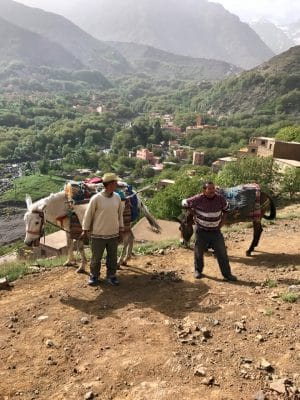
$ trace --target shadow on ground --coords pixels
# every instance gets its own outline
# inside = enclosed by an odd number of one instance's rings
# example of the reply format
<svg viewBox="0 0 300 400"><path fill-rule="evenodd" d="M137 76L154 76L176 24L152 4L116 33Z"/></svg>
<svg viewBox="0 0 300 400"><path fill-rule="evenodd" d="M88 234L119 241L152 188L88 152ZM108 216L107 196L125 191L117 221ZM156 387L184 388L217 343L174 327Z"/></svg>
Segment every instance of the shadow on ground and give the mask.
<svg viewBox="0 0 300 400"><path fill-rule="evenodd" d="M243 264L250 266L258 266L256 267L263 266L269 268L276 268L285 267L293 265L300 265L300 254L274 253L270 253L258 251L254 251L252 257L241 257L231 256L229 257L231 261Z"/></svg>
<svg viewBox="0 0 300 400"><path fill-rule="evenodd" d="M177 282L161 279L153 279L154 275L136 267L125 270L127 275L120 273L120 286L114 287L102 281L97 289L88 287L87 290L91 290L93 295L97 296L93 299L86 299L86 291L82 297L67 293L61 301L64 305L77 309L87 314L94 315L101 318L109 316L115 311L133 305L138 308L145 309L150 308L169 317L176 318L182 318L193 311L204 313L212 313L218 310L218 306L205 307L200 304L207 295L210 288L207 284L202 281L194 283L183 280Z"/></svg>

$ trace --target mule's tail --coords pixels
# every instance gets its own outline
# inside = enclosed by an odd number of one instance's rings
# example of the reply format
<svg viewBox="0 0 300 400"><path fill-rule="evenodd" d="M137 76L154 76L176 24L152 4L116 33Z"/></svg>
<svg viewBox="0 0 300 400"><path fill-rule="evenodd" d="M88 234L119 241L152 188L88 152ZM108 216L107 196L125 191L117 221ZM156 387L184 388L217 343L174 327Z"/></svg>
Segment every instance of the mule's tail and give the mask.
<svg viewBox="0 0 300 400"><path fill-rule="evenodd" d="M269 195L265 193L266 196L269 202L270 214L268 215L263 214L263 218L268 220L272 220L276 218L276 209L274 201Z"/></svg>
<svg viewBox="0 0 300 400"><path fill-rule="evenodd" d="M147 220L151 227L154 232L159 233L161 232L161 228L154 217L149 211L146 205L140 200L139 204L140 208L143 212Z"/></svg>

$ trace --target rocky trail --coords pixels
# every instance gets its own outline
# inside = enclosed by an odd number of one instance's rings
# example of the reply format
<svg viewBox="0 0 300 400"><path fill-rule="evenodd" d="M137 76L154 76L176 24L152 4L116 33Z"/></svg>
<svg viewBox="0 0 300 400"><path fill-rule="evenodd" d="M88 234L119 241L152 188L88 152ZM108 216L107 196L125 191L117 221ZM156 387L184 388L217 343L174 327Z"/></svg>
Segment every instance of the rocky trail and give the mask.
<svg viewBox="0 0 300 400"><path fill-rule="evenodd" d="M299 300L292 303L286 301L293 292L299 291L300 277L300 232L299 219L279 220L265 227L259 247L252 257L245 257L245 251L250 241L251 229L226 233L226 240L233 273L239 277L238 283L229 283L222 280L216 261L213 256L205 256L205 278L195 281L192 274L193 254L192 250L171 248L151 255L135 257L119 274L121 284L118 288L109 286L103 281L96 289L87 286L87 275L77 275L74 269L61 267L28 276L15 282L11 290L0 292L0 400L7 400L50 400L110 399L151 400L196 399L237 400L300 399L300 327Z"/></svg>

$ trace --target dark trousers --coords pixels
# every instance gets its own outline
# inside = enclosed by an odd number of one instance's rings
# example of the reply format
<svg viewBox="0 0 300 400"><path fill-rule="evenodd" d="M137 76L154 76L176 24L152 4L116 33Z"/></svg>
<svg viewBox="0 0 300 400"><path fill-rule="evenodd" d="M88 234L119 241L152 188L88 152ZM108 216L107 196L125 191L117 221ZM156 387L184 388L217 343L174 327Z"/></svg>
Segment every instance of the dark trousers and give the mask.
<svg viewBox="0 0 300 400"><path fill-rule="evenodd" d="M225 245L223 234L219 230L215 231L208 231L197 228L195 234L196 242L195 240L194 260L194 264L195 270L202 273L204 266L204 253L206 250L208 245L214 249L222 275L225 277L231 275L231 271L228 257Z"/></svg>
<svg viewBox="0 0 300 400"><path fill-rule="evenodd" d="M118 237L109 239L95 238L91 237L91 249L92 253L90 267L90 271L92 275L98 278L100 273L101 264L101 260L105 249L107 254L106 259L107 273L107 277L110 277L116 274L117 266L117 255L118 241Z"/></svg>

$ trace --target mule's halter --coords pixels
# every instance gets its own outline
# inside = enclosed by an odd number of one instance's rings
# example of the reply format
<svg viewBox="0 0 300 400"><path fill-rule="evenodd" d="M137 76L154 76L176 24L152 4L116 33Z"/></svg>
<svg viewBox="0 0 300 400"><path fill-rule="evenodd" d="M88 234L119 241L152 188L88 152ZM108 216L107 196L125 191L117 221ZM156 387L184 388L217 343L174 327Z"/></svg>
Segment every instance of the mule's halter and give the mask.
<svg viewBox="0 0 300 400"><path fill-rule="evenodd" d="M39 230L35 231L30 230L26 230L27 233L35 235L39 235L39 237L43 237L44 235L44 227L45 217L43 212L41 211L32 211L32 213L38 214L41 219L41 221L40 225Z"/></svg>

